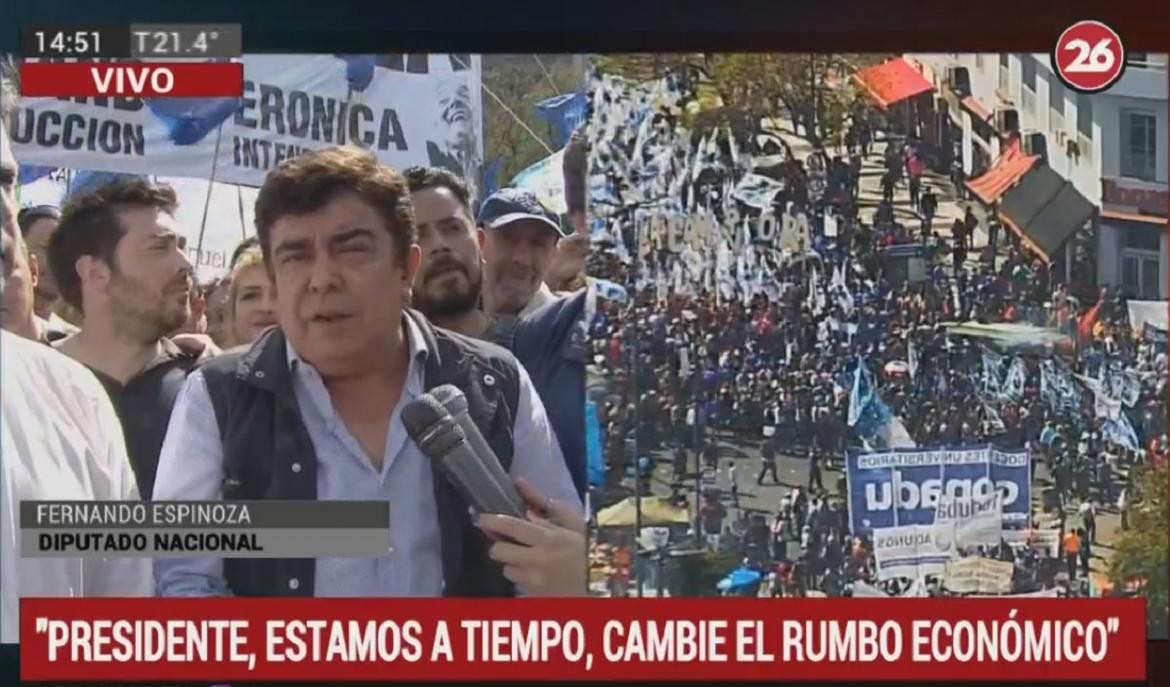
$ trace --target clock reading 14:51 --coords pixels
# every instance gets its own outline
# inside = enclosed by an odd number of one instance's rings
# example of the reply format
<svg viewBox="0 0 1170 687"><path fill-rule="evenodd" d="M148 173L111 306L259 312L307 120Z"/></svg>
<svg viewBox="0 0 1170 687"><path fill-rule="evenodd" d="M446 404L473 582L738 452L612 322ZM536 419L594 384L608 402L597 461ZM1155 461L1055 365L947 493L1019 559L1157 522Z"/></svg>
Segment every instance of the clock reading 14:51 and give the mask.
<svg viewBox="0 0 1170 687"><path fill-rule="evenodd" d="M33 33L36 43L36 54L41 55L47 54L68 55L72 54L81 55L102 55L102 32L98 30L85 30L67 31L63 30L51 31L38 30Z"/></svg>

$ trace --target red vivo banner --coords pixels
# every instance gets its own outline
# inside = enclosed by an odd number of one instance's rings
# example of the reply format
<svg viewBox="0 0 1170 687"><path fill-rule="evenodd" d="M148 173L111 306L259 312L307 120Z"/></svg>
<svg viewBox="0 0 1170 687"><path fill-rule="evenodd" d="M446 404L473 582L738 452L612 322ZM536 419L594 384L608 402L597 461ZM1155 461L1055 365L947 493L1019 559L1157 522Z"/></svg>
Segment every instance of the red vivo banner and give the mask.
<svg viewBox="0 0 1170 687"><path fill-rule="evenodd" d="M21 65L21 95L28 97L240 97L243 90L243 67L242 63L178 62L151 63L131 62L26 62Z"/></svg>
<svg viewBox="0 0 1170 687"><path fill-rule="evenodd" d="M201 681L536 680L883 680L918 681L999 679L1024 680L1145 680L1145 602L1140 599L824 599L468 600L227 598L223 599L22 599L21 604L21 678L42 681Z"/></svg>

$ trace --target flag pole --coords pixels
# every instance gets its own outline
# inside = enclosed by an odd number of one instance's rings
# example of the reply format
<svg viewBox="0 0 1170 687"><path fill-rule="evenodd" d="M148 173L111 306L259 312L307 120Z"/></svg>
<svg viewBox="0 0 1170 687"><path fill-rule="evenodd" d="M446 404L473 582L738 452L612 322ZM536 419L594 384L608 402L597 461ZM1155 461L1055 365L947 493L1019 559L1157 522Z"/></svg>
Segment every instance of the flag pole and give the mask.
<svg viewBox="0 0 1170 687"><path fill-rule="evenodd" d="M208 180L208 187L204 205L197 244L197 250L195 268L197 271L203 258L202 250L211 197L214 186L218 163L223 125L222 123L218 126L213 155L213 159L210 176Z"/></svg>

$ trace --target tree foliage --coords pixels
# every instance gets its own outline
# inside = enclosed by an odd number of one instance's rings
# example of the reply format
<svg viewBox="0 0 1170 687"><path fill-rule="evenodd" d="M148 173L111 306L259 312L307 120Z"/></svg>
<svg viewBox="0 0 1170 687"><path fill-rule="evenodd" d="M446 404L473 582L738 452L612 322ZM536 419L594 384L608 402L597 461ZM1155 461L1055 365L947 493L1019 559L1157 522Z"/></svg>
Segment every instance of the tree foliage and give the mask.
<svg viewBox="0 0 1170 687"><path fill-rule="evenodd" d="M511 115L487 92L483 93L484 141L484 158L485 164L500 156L503 162L499 178L500 185L504 185L521 170L549 155L546 145L554 149L549 125L537 114L535 105L542 100L581 89L585 78L585 62L583 58L571 55L488 55L482 57L483 84L511 110ZM520 120L546 144L544 146L516 120Z"/></svg>
<svg viewBox="0 0 1170 687"><path fill-rule="evenodd" d="M1168 497L1170 486L1168 480L1167 461L1161 461L1159 466L1142 466L1134 477L1129 508L1129 527L1120 538L1110 563L1110 579L1115 589L1137 587L1147 600L1148 635L1152 638L1166 638L1170 603L1168 599L1168 586L1170 559L1168 551L1168 519Z"/></svg>
<svg viewBox="0 0 1170 687"><path fill-rule="evenodd" d="M599 60L598 70L641 81L661 77L668 73L687 74L695 78L700 97L704 88L710 89L717 98L699 98L712 102L697 113L688 113L685 120L688 125L702 132L728 125L739 139L760 132L761 121L785 113L810 125L804 132L810 139L837 142L843 133L846 117L858 95L853 87L851 76L857 70L882 61L883 56L862 54L800 54L778 53L716 54L682 53L667 55L612 55Z"/></svg>

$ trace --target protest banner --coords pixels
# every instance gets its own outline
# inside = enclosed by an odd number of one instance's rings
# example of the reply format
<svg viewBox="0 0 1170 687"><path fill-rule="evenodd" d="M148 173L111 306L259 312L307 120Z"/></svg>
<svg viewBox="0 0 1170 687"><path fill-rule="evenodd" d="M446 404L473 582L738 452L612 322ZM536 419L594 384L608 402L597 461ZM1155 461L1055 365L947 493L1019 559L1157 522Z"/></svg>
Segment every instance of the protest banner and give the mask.
<svg viewBox="0 0 1170 687"><path fill-rule="evenodd" d="M1031 497L1030 456L1026 450L1004 451L988 445L974 447L908 449L873 451L850 450L847 455L846 473L851 524L853 534L867 534L875 528L933 524L941 495L956 498L975 496L987 497L996 491L1000 492L1004 527L1025 526L1030 516Z"/></svg>
<svg viewBox="0 0 1170 687"><path fill-rule="evenodd" d="M1012 563L983 558L972 557L951 561L946 564L942 580L943 586L950 591L957 593L976 593L997 595L1010 593L1012 586L1012 576L1014 568Z"/></svg>
<svg viewBox="0 0 1170 687"><path fill-rule="evenodd" d="M984 546L995 546L1000 543L1003 522L1001 500L998 491L989 495L958 498L948 495L939 496L934 527L946 530L957 548Z"/></svg>
<svg viewBox="0 0 1170 687"><path fill-rule="evenodd" d="M1027 535L1025 539L1027 546L1041 554L1051 558L1056 558L1060 556L1061 549L1060 532L1058 529L1032 529L1027 531Z"/></svg>
<svg viewBox="0 0 1170 687"><path fill-rule="evenodd" d="M22 98L11 131L15 154L24 165L199 178L252 186L261 185L267 172L280 162L308 150L348 144L367 148L386 164L399 169L412 165L443 166L477 186L482 156L482 103L478 55L413 55L408 66L323 55L249 55L242 58L244 77L242 98L147 99L129 98ZM352 67L360 61L365 68L358 79Z"/></svg>
<svg viewBox="0 0 1170 687"><path fill-rule="evenodd" d="M949 532L954 528L937 528L933 525L909 525L900 527L878 528L873 530L874 555L879 580L901 578L917 579L926 575L938 575L943 573L947 562L956 557L957 552Z"/></svg>

